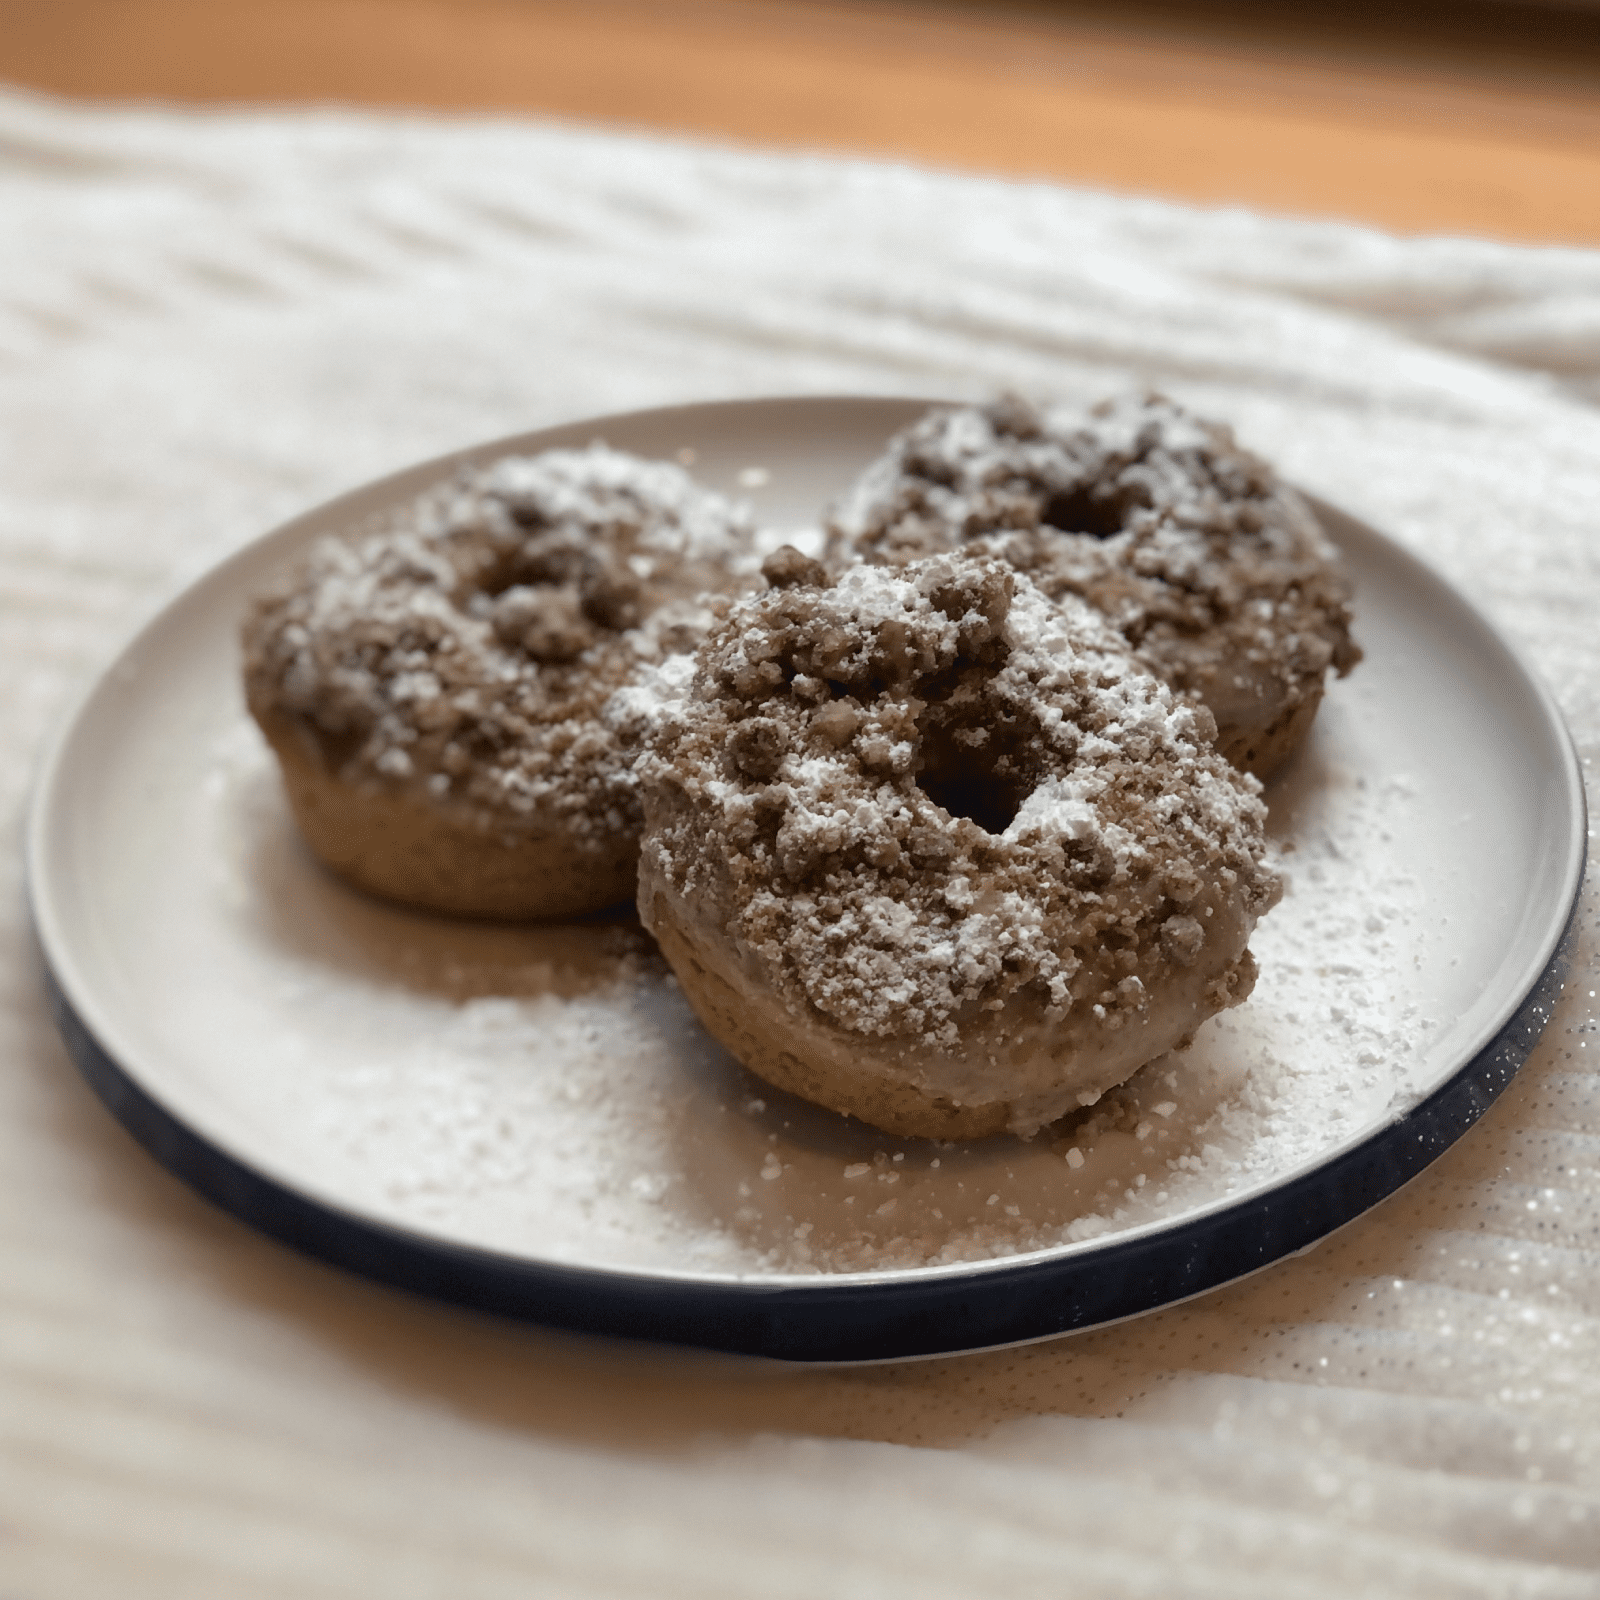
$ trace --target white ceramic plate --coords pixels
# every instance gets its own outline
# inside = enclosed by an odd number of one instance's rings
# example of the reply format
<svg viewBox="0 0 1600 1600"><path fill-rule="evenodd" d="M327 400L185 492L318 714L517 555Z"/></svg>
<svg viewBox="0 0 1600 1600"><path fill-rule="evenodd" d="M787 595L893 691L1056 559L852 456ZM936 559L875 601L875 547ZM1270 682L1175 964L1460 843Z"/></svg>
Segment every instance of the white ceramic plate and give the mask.
<svg viewBox="0 0 1600 1600"><path fill-rule="evenodd" d="M1292 890L1253 940L1263 977L1249 1004L1208 1024L1192 1052L1155 1063L1079 1121L1036 1138L944 1147L896 1140L764 1090L702 1035L655 956L624 916L557 928L490 928L426 918L368 901L324 876L299 844L238 690L237 629L248 599L312 540L407 499L461 461L591 441L691 462L704 483L751 499L768 527L799 534L920 405L898 400L806 399L689 407L611 418L498 442L390 478L302 517L228 560L159 613L90 690L49 755L38 782L28 841L32 905L63 1032L76 1060L119 1116L157 1157L242 1218L315 1254L416 1290L565 1326L803 1359L871 1359L994 1345L1114 1320L1199 1292L1309 1245L1398 1187L1463 1132L1517 1069L1543 1024L1583 866L1586 833L1579 771L1552 700L1487 624L1439 578L1371 529L1320 507L1353 575L1364 664L1329 694L1310 745L1267 795Z"/></svg>

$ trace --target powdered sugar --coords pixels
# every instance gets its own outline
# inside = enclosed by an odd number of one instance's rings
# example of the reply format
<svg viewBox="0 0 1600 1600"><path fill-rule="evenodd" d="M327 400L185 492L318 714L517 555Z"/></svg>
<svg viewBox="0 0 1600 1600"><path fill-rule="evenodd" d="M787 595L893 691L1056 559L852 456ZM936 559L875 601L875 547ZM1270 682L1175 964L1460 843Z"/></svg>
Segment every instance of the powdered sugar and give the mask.
<svg viewBox="0 0 1600 1600"><path fill-rule="evenodd" d="M1361 654L1350 641L1347 588L1308 505L1260 460L1235 446L1230 431L1156 397L1107 402L1088 414L1065 406L1037 407L1012 396L985 407L935 410L897 436L842 501L831 518L832 558L896 564L957 547L998 556L1026 572L1051 598L1073 593L1089 600L1119 629L1147 667L1175 688L1196 692L1218 718L1221 746L1235 763L1265 774L1282 753L1278 723L1320 694L1328 668L1346 672Z"/></svg>
<svg viewBox="0 0 1600 1600"><path fill-rule="evenodd" d="M990 1122L1026 1132L1055 1117L1082 1088L1103 1089L1249 991L1248 929L1277 893L1261 862L1263 812L1252 780L1236 774L1210 746L1211 718L1138 669L1120 638L1079 600L1053 605L1004 565L946 556L900 569L853 567L833 587L797 557L783 559L783 587L735 606L704 647L696 676L668 706L638 770L646 813L639 902L711 1030L762 1075L890 1129L974 1133ZM1195 911L1204 921L1199 942L1164 936L1166 921ZM743 998L735 1013L698 986L707 969Z"/></svg>
<svg viewBox="0 0 1600 1600"><path fill-rule="evenodd" d="M404 1229L526 1258L776 1277L936 1265L1094 1242L1265 1190L1400 1110L1460 1059L1453 1031L1496 977L1505 938L1480 917L1486 837L1514 852L1488 879L1507 887L1535 868L1498 708L1486 724L1481 692L1466 709L1456 686L1482 651L1440 626L1435 592L1389 567L1364 590L1363 622L1375 644L1371 669L1334 689L1304 754L1267 795L1290 892L1253 936L1263 973L1249 1002L1204 1025L1192 1049L1151 1067L1028 1144L1005 1136L955 1144L895 1140L757 1085L706 1038L662 964L621 925L496 929L407 914L347 891L316 870L294 838L267 752L230 703L209 756L167 736L166 691L146 703L132 748L156 745L160 800L106 839L118 904L137 905L140 931L127 956L134 993L167 993L174 970L206 976L152 1015L158 1054L203 1088L213 1136L306 1191ZM184 669L175 683L210 682L214 673ZM1459 798L1476 782L1471 823Z"/></svg>
<svg viewBox="0 0 1600 1600"><path fill-rule="evenodd" d="M1214 830L1206 846L1248 879L1256 873L1246 833L1262 816L1249 788L1203 749L1194 708L1174 701L1135 669L1116 639L1081 606L1052 607L1025 581L999 583L999 570L945 560L900 575L872 567L851 569L834 589L786 592L753 600L712 639L700 674L667 709L662 731L640 769L652 822L646 848L681 893L714 898L736 943L758 953L777 992L867 1036L896 1034L955 1049L957 1017L1033 981L1069 983L1080 965L1069 928L1114 883L1127 891L1110 920L1133 930L1145 914L1133 876L1150 874L1156 903L1170 890L1156 858L1174 857L1190 897L1198 883L1184 857L1186 823L1203 817ZM1029 797L1003 827L948 820L928 800L939 761L921 695L951 704L949 737L964 775L988 765L996 787L1014 786ZM1120 788L1131 762L1167 792L1156 803L1157 834L1135 820ZM991 733L1025 721L1030 729L999 754L987 748ZM1078 854L1084 882L1077 883L1062 852ZM972 879L983 882L983 908L974 911ZM1258 905L1270 899L1265 880L1251 891Z"/></svg>
<svg viewBox="0 0 1600 1600"><path fill-rule="evenodd" d="M1000 1137L951 1147L890 1140L751 1084L696 1028L670 978L638 953L598 951L592 977L573 990L574 955L589 935L476 930L380 908L325 881L295 848L262 750L246 729L219 748L200 817L191 817L192 777L177 786L184 842L137 886L142 919L167 931L150 982L174 960L208 973L204 991L162 1018L172 1059L208 1064L227 1040L214 1091L245 1120L232 1142L306 1187L405 1227L522 1256L790 1276L999 1257L1174 1219L1273 1184L1425 1091L1455 1056L1437 1043L1495 971L1450 898L1463 844L1482 835L1454 825L1465 772L1494 771L1499 744L1479 739L1481 716L1451 721L1467 645L1441 637L1429 594L1382 566L1362 609L1384 670L1336 693L1296 770L1269 795L1293 887L1254 939L1266 969L1250 1003L1207 1025L1188 1055L1149 1070L1031 1145Z"/></svg>
<svg viewBox="0 0 1600 1600"><path fill-rule="evenodd" d="M308 733L330 769L350 779L423 789L431 802L477 815L501 830L561 828L573 836L626 837L638 826L629 752L600 721L604 705L642 666L694 647L716 614L701 592L738 586L752 571L749 514L695 485L680 468L596 447L501 459L460 473L358 536L323 541L303 568L257 605L245 629L246 681L252 710L268 724L284 719Z"/></svg>
<svg viewBox="0 0 1600 1600"><path fill-rule="evenodd" d="M293 1109L295 1161L409 1225L494 1248L593 1263L785 1275L879 1270L992 1258L1096 1238L1186 1213L1269 1181L1383 1115L1438 1022L1418 1012L1404 975L1437 936L1421 884L1405 865L1409 837L1426 824L1426 797L1393 782L1369 785L1333 761L1304 796L1285 795L1290 894L1254 937L1263 974L1250 1001L1206 1026L1192 1050L1163 1060L1028 1145L1006 1137L957 1145L895 1140L755 1085L700 1031L668 971L625 923L544 930L474 928L394 911L350 893L313 871L293 843L265 751L244 727L218 753L206 803L207 899L232 906L220 927L208 916L213 981L183 1023L205 1041L226 1021L237 1081Z"/></svg>

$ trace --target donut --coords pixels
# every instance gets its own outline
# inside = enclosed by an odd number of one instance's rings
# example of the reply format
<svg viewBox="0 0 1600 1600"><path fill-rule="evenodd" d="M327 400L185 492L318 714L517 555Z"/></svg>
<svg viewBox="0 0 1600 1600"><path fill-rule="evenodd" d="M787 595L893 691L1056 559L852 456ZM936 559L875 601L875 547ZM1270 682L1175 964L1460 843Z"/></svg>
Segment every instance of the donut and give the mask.
<svg viewBox="0 0 1600 1600"><path fill-rule="evenodd" d="M607 718L607 705L640 671L699 642L721 602L705 592L737 585L741 561L753 566L746 514L666 463L649 462L597 445L466 468L373 529L319 543L304 564L253 605L242 628L246 704L278 758L294 818L313 851L332 871L365 891L424 910L501 919L569 917L632 897L640 819L627 727Z"/></svg>
<svg viewBox="0 0 1600 1600"><path fill-rule="evenodd" d="M822 565L788 551L766 563L773 588L735 602L693 659L657 676L655 719L637 767L645 815L638 908L706 1029L753 1072L778 1087L896 1134L946 1139L1034 1133L1190 1039L1204 1019L1248 996L1256 973L1247 940L1281 888L1267 862L1260 785L1216 752L1210 713L1145 673L1118 634L1074 596L1053 603L1008 563L949 554L892 568L856 564L830 585Z"/></svg>
<svg viewBox="0 0 1600 1600"><path fill-rule="evenodd" d="M1343 676L1362 654L1350 636L1349 588L1311 507L1261 460L1238 447L1228 427L1196 417L1160 395L1105 402L1086 415L1066 406L1039 407L1013 396L985 406L936 409L895 437L830 516L830 559L897 564L968 545L1022 569L1049 596L1081 595L1113 622L1147 668L1180 693L1195 696L1213 711L1223 752L1235 765L1265 779L1302 743L1317 712L1329 668Z"/></svg>

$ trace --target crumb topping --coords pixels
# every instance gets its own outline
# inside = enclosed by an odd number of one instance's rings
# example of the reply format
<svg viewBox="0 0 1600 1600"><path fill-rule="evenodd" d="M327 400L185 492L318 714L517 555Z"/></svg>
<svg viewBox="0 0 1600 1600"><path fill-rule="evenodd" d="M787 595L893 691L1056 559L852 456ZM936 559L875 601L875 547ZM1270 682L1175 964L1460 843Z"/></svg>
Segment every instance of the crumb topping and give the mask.
<svg viewBox="0 0 1600 1600"><path fill-rule="evenodd" d="M898 435L830 518L831 556L894 565L962 547L1002 558L1026 573L1052 599L1069 593L1087 599L1113 623L1149 668L1175 688L1206 693L1213 681L1244 670L1273 683L1290 708L1318 689L1329 667L1343 675L1360 659L1349 632L1348 590L1312 510L1263 461L1238 447L1230 431L1156 395L1106 402L1087 416L1066 406L1038 407L1012 395L987 406L935 410Z"/></svg>
<svg viewBox="0 0 1600 1600"><path fill-rule="evenodd" d="M1255 780L1235 772L1213 748L1211 714L1177 698L1135 663L1121 639L1081 602L1054 604L1005 563L944 555L893 569L857 565L830 587L787 581L789 562L777 565L782 586L742 600L710 631L693 673L657 674L635 714L656 724L639 768L646 809L645 853L676 892L722 921L790 1008L810 1007L847 1031L955 1048L962 1024L1026 991L1048 1015L1088 1009L1114 1028L1169 968L1192 964L1203 940L1210 885L1257 915L1277 899L1279 882L1264 862L1264 811Z"/></svg>
<svg viewBox="0 0 1600 1600"><path fill-rule="evenodd" d="M301 570L256 604L244 627L246 689L253 713L290 719L312 733L329 769L353 781L414 788L498 827L561 828L598 843L638 829L639 816L626 733L603 718L607 700L645 668L695 647L726 604L714 591L752 580L751 526L744 510L695 485L681 470L595 445L466 468L370 533L319 543Z"/></svg>

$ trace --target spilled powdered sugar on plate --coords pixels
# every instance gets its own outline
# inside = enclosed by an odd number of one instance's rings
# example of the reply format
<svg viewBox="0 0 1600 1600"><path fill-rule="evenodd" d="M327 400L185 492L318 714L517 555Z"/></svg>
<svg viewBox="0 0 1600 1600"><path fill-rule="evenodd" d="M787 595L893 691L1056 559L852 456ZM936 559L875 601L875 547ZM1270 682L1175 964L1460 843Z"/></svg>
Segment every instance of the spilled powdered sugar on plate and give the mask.
<svg viewBox="0 0 1600 1600"><path fill-rule="evenodd" d="M366 900L324 876L294 836L266 748L243 722L214 747L192 885L173 890L202 896L212 983L186 1007L181 1027L199 1040L227 1040L236 1095L261 1097L259 1158L296 1171L297 1182L426 1233L523 1256L604 1266L783 1275L880 1270L1013 1255L1169 1220L1272 1182L1405 1109L1418 1095L1408 1072L1439 1026L1418 1008L1419 973L1449 960L1444 927L1409 868L1438 797L1407 774L1367 774L1356 760L1360 689L1338 685L1305 753L1267 795L1287 894L1252 939L1262 976L1248 1003L1207 1023L1191 1050L1161 1058L1095 1106L1025 1142L1004 1137L960 1146L896 1140L766 1089L703 1034L651 944L628 915L557 928L483 926L428 918Z"/></svg>

